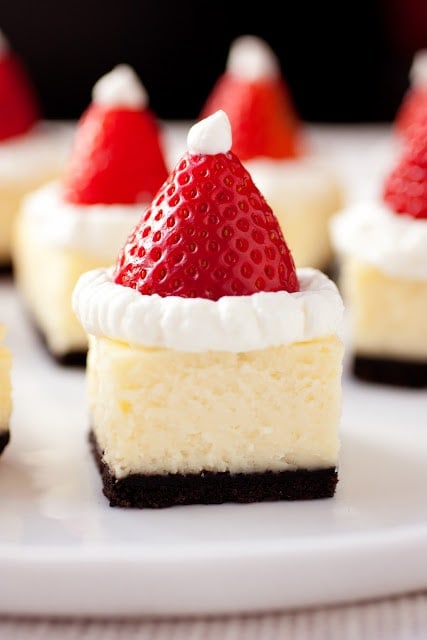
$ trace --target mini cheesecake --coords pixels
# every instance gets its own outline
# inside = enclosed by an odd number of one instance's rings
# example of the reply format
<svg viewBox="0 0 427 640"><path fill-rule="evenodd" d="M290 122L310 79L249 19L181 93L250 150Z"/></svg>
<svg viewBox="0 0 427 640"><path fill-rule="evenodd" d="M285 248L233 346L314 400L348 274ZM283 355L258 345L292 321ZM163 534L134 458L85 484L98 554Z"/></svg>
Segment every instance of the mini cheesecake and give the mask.
<svg viewBox="0 0 427 640"><path fill-rule="evenodd" d="M353 369L356 376L362 380L406 387L427 387L427 247L427 204L424 187L427 176L427 134L407 146L397 164L385 180L382 198L377 201L357 203L339 213L331 222L331 234L340 262L340 287L349 310L350 334L353 356Z"/></svg>
<svg viewBox="0 0 427 640"><path fill-rule="evenodd" d="M85 365L87 349L87 337L72 311L71 300L72 292L79 276L88 270L113 264L119 249L158 188L167 176L166 164L163 158L156 121L148 109L146 92L133 70L126 65L119 65L95 84L92 103L79 120L71 153L61 179L47 183L27 196L23 201L14 230L13 261L17 286L27 310L51 355L61 364Z"/></svg>
<svg viewBox="0 0 427 640"><path fill-rule="evenodd" d="M87 376L91 447L102 477L103 491L112 507L156 508L198 503L250 502L328 498L334 495L338 478L339 434L343 348L341 333L343 305L336 285L317 269L297 269L274 214L237 156L231 152L231 127L225 112L219 111L194 125L188 132L188 148L125 243L113 267L86 272L79 279L73 294L73 309L89 336Z"/></svg>
<svg viewBox="0 0 427 640"><path fill-rule="evenodd" d="M229 116L233 133L233 150L244 164L276 215L289 244L297 267L311 267L327 270L332 268L333 254L329 232L329 220L343 205L343 189L335 173L326 162L309 148L305 128L296 111L281 71L279 61L265 41L253 36L240 36L231 44L225 71L218 79L207 98L200 117L205 117L218 109L223 109Z"/></svg>
<svg viewBox="0 0 427 640"><path fill-rule="evenodd" d="M11 387L11 381L10 377L11 369L11 358L9 350L1 343L3 341L5 333L5 327L0 325L0 455L8 443L10 435L9 430L9 422L12 410Z"/></svg>
<svg viewBox="0 0 427 640"><path fill-rule="evenodd" d="M0 32L0 110L1 114L0 131L0 270L10 270L11 262L11 250L14 220L19 209L21 201L24 196L44 183L59 176L65 164L75 126L71 123L42 120L36 95L24 68L17 56L11 50L4 36Z"/></svg>

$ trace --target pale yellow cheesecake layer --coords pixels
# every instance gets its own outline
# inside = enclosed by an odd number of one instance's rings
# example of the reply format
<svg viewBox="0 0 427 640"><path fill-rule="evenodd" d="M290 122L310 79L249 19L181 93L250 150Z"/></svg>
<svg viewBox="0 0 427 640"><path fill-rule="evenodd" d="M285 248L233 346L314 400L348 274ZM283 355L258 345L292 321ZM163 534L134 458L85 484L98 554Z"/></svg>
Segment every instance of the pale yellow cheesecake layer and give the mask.
<svg viewBox="0 0 427 640"><path fill-rule="evenodd" d="M99 267L108 266L98 260L77 251L60 248L55 249L39 242L35 227L36 222L29 217L19 216L15 225L13 241L13 259L14 273L18 290L26 308L46 340L49 351L59 357L71 352L84 352L87 348L87 336L72 310L71 301L72 292L80 275L86 271Z"/></svg>
<svg viewBox="0 0 427 640"><path fill-rule="evenodd" d="M345 301L350 311L350 326L353 349L360 355L372 357L385 357L423 361L427 361L427 282L393 277L355 258L345 257L341 267L340 286Z"/></svg>
<svg viewBox="0 0 427 640"><path fill-rule="evenodd" d="M12 255L12 243L14 223L19 211L22 200L26 195L46 182L56 177L57 173L50 172L45 175L32 180L27 179L18 184L12 181L10 183L0 182L0 265L10 264Z"/></svg>
<svg viewBox="0 0 427 640"><path fill-rule="evenodd" d="M9 351L2 343L5 333L5 327L0 325L0 434L9 430L9 421L12 409L11 382L11 356Z"/></svg>
<svg viewBox="0 0 427 640"><path fill-rule="evenodd" d="M87 367L87 375L91 425L110 472L118 478L131 474L198 473L202 470L240 472L253 472L271 470L326 468L336 466L339 452L339 425L341 409L341 376L343 345L338 338L332 337L242 353L218 352L188 353L162 348L131 348L126 344L91 335Z"/></svg>
<svg viewBox="0 0 427 640"><path fill-rule="evenodd" d="M292 250L292 254L297 267L312 267L324 270L330 268L333 258L333 253L329 233L329 220L339 209L342 205L342 196L337 184L332 179L324 189L321 194L307 190L294 194L286 201L270 195L268 201L279 221L288 245Z"/></svg>

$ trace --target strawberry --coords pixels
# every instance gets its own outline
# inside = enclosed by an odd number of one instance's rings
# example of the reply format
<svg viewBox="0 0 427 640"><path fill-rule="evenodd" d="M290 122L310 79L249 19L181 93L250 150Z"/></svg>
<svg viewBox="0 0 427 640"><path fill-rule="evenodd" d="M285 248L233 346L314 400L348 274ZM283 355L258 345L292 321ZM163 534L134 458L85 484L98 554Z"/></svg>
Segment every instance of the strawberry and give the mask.
<svg viewBox="0 0 427 640"><path fill-rule="evenodd" d="M215 152L207 152L189 149L182 157L127 240L119 255L114 271L115 283L134 288L143 294L156 294L163 296L197 297L217 300L223 296L248 295L262 291L298 291L299 287L293 258L284 239L276 217L237 156L229 149L231 145L218 143L222 135L220 127L229 122L225 113L220 111L194 126L204 126L200 139L213 141Z"/></svg>
<svg viewBox="0 0 427 640"><path fill-rule="evenodd" d="M427 219L427 127L418 129L418 136L409 139L397 164L388 176L385 182L383 192L383 199L396 213L408 215L421 219Z"/></svg>
<svg viewBox="0 0 427 640"><path fill-rule="evenodd" d="M286 87L279 79L266 81L260 80L252 81L242 80L226 73L217 82L201 113L201 119L222 108L229 116L233 132L233 152L243 161L263 156L277 159L295 157L299 155L301 146L299 127L297 119L291 106L289 94Z"/></svg>
<svg viewBox="0 0 427 640"><path fill-rule="evenodd" d="M427 126L427 87L417 87L409 90L406 95L396 115L394 125L395 130L398 135L405 139L416 136L418 129Z"/></svg>
<svg viewBox="0 0 427 640"><path fill-rule="evenodd" d="M289 90L281 73L278 60L272 51L265 42L253 36L243 36L236 39L230 49L226 70L217 80L201 111L200 117L204 118L220 109L224 110L230 119L233 135L232 151L243 161L263 156L278 159L298 156L302 150L300 122L293 105Z"/></svg>
<svg viewBox="0 0 427 640"><path fill-rule="evenodd" d="M39 120L39 105L34 91L26 72L25 68L17 57L9 51L5 51L0 59L0 140L5 140L25 133L31 129Z"/></svg>
<svg viewBox="0 0 427 640"><path fill-rule="evenodd" d="M112 108L94 103L86 111L79 121L71 155L63 176L63 195L67 201L78 204L115 203L129 204L150 201L167 176L167 169L159 140L158 128L154 117L148 109Z"/></svg>

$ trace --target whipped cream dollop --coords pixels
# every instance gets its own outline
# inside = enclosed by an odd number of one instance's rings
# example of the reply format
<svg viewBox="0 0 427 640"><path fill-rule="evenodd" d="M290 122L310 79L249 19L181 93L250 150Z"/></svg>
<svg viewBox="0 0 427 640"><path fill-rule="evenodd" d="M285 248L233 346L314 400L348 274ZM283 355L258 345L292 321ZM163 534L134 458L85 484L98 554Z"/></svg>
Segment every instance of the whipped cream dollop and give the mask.
<svg viewBox="0 0 427 640"><path fill-rule="evenodd" d="M281 73L278 59L266 42L256 36L248 35L237 37L231 45L226 64L226 68L228 72L240 78L250 81L277 78Z"/></svg>
<svg viewBox="0 0 427 640"><path fill-rule="evenodd" d="M125 64L121 64L114 67L111 71L100 78L95 84L92 91L92 99L95 103L109 107L121 107L135 109L142 109L146 107L148 103L148 95L143 85L132 67Z"/></svg>
<svg viewBox="0 0 427 640"><path fill-rule="evenodd" d="M232 143L232 134L230 121L224 110L219 110L193 125L189 130L187 137L187 145L188 151L192 154L207 154L212 155L220 153L226 153L231 149Z"/></svg>
<svg viewBox="0 0 427 640"><path fill-rule="evenodd" d="M0 29L0 58L4 56L10 49L9 41L8 40L2 31Z"/></svg>
<svg viewBox="0 0 427 640"><path fill-rule="evenodd" d="M27 217L32 223L33 234L36 234L39 242L47 247L52 248L74 250L100 259L111 264L115 261L118 251L122 245L148 205L142 204L125 205L107 204L79 205L67 202L62 197L60 180L49 183L31 193L23 200L22 215Z"/></svg>
<svg viewBox="0 0 427 640"><path fill-rule="evenodd" d="M413 59L409 74L410 84L414 87L422 87L427 88L427 47L426 49L422 49L416 52Z"/></svg>
<svg viewBox="0 0 427 640"><path fill-rule="evenodd" d="M70 150L75 129L74 123L55 121L49 122L45 121L38 124L29 131L21 135L6 139L0 142L0 185L24 181L37 181L41 178L50 177L61 172L64 166Z"/></svg>
<svg viewBox="0 0 427 640"><path fill-rule="evenodd" d="M408 215L396 214L385 205L380 202L359 202L342 211L332 218L330 222L331 240L338 253L351 255L376 267L390 276L416 280L427 280L427 220L416 219Z"/></svg>
<svg viewBox="0 0 427 640"><path fill-rule="evenodd" d="M124 342L132 346L161 347L188 352L201 352L210 350L234 352L242 352L308 340L324 336L341 335L343 318L343 302L335 284L322 272L308 268L298 270L300 292L261 292L246 296L225 296L216 301L199 298L192 299L175 296L144 295L131 288L114 283L111 269L99 269L88 271L80 277L73 292L72 303L75 314L88 334L105 337Z"/></svg>

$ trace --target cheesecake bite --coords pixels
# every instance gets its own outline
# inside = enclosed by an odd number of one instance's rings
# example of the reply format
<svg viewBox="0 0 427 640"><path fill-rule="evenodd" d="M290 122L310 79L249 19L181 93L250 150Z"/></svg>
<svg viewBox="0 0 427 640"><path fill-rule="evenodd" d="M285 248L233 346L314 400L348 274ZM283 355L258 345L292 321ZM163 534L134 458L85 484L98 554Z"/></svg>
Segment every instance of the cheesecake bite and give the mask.
<svg viewBox="0 0 427 640"><path fill-rule="evenodd" d="M396 163L385 179L381 195L376 201L359 202L339 213L331 222L331 236L340 260L340 287L349 309L350 321L350 336L353 354L353 369L356 376L362 380L392 385L423 388L427 385L427 130L419 131L405 146Z"/></svg>
<svg viewBox="0 0 427 640"><path fill-rule="evenodd" d="M231 147L231 127L227 115L221 110L195 124L188 132L187 149L124 244L113 268L92 270L80 277L73 294L73 309L89 336L87 377L92 449L102 477L103 491L112 507L156 508L197 503L252 502L333 497L338 477L339 434L343 345L340 335L343 304L335 284L319 271L309 268L297 270L275 215Z"/></svg>
<svg viewBox="0 0 427 640"><path fill-rule="evenodd" d="M306 128L296 110L277 57L266 42L255 36L248 35L239 37L231 44L225 70L214 85L201 111L202 118L220 109L224 110L230 119L233 135L233 151L243 163L274 212L291 247L296 266L307 266L327 270L331 269L333 258L328 229L329 218L343 206L342 188L335 174L318 155L313 152L307 140Z"/></svg>
<svg viewBox="0 0 427 640"><path fill-rule="evenodd" d="M22 203L14 233L13 260L17 286L27 309L43 339L50 354L61 364L85 364L87 350L87 337L72 311L71 298L73 289L80 274L94 268L113 264L120 247L166 177L167 169L163 154L161 133L157 120L149 108L147 93L133 69L127 65L119 65L95 83L92 102L79 120L70 155L61 177L44 185L27 196Z"/></svg>
<svg viewBox="0 0 427 640"><path fill-rule="evenodd" d="M58 176L63 168L72 137L73 125L69 123L43 120L38 98L23 63L12 49L4 35L0 32L0 218L0 270L10 270L11 260L13 224L22 199L25 195L45 182Z"/></svg>
<svg viewBox="0 0 427 640"><path fill-rule="evenodd" d="M6 346L4 346L3 342L6 331L6 328L2 325L0 325L0 454L2 453L9 441L10 435L9 424L12 408L11 385L11 358L10 353Z"/></svg>

